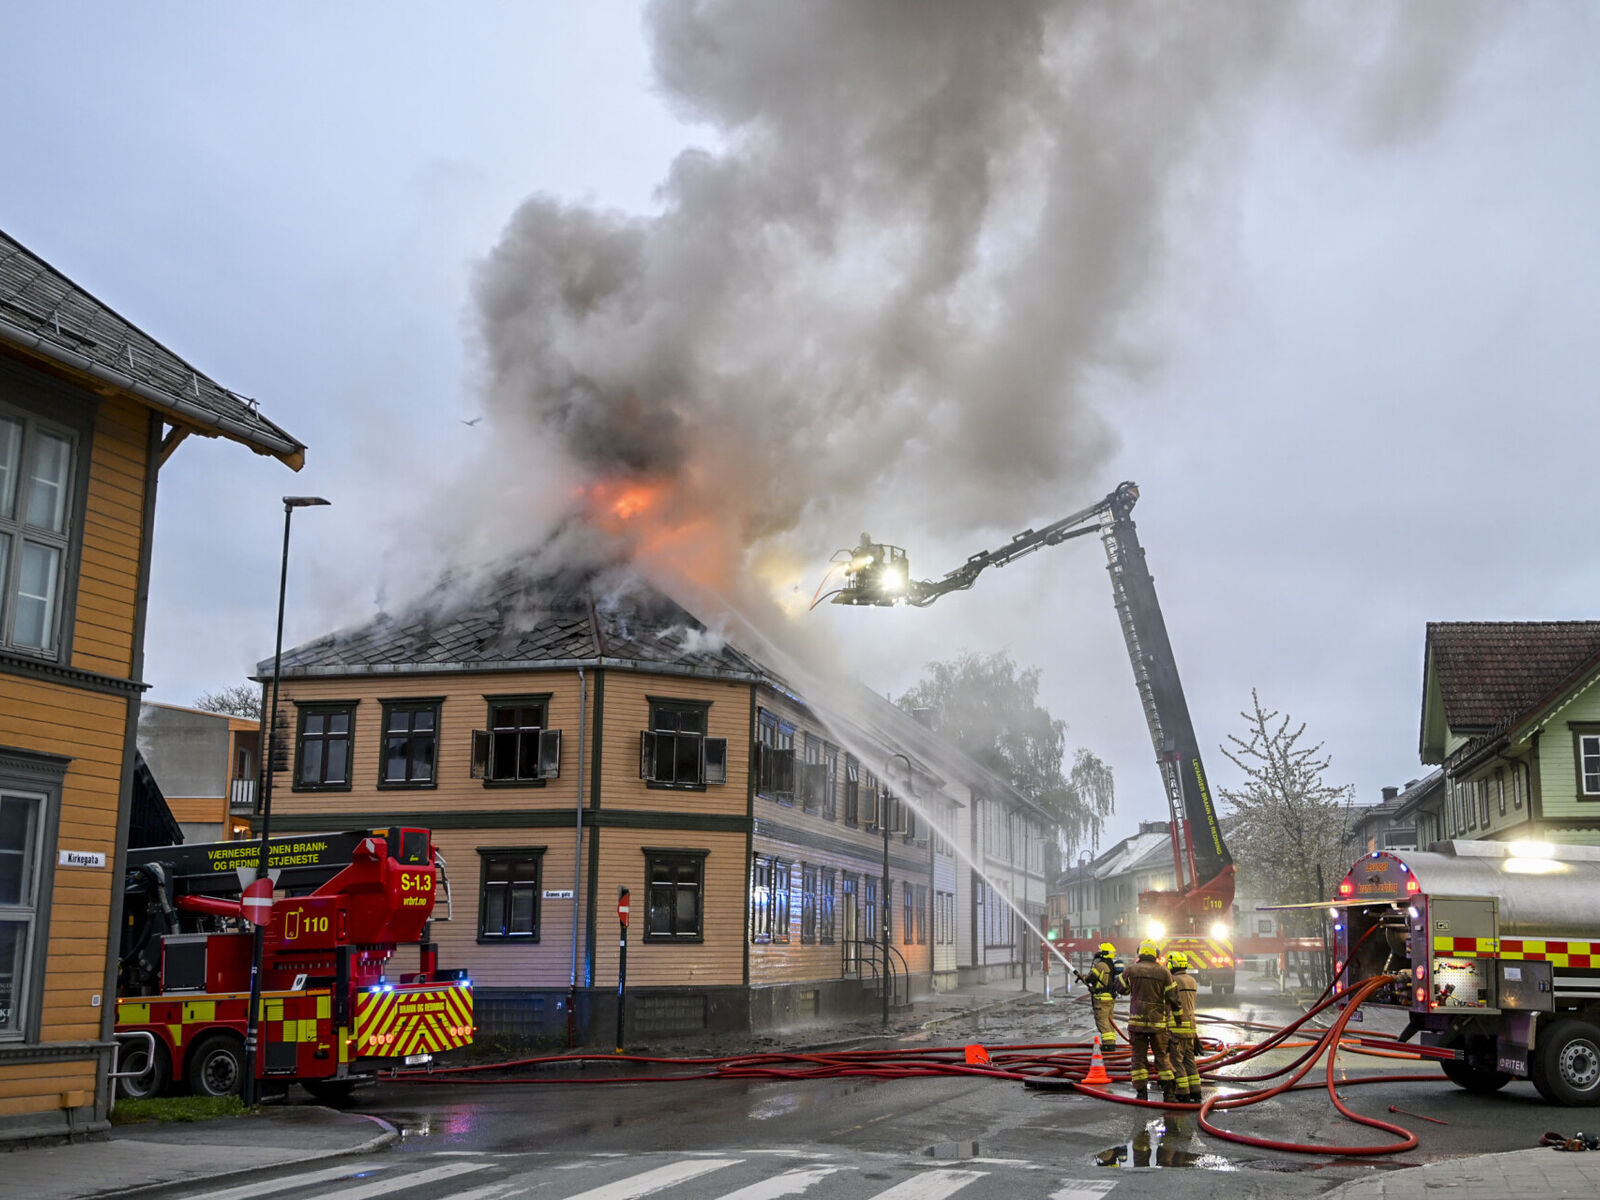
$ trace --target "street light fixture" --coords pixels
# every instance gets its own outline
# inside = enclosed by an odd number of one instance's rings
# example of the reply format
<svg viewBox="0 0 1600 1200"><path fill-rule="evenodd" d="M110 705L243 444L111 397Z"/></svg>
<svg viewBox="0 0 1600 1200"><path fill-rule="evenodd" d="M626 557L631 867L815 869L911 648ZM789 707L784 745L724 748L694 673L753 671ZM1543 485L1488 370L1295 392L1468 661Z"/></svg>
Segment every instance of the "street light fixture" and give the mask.
<svg viewBox="0 0 1600 1200"><path fill-rule="evenodd" d="M284 528L277 613L274 661L270 703L265 718L267 735L262 775L261 836L255 878L258 882L268 876L268 864L273 760L280 675L289 544L292 513L295 508L330 505L330 501L316 496L285 496L284 500ZM246 1108L253 1106L257 1097L258 1018L261 1005L261 973L264 950L265 925L253 921L253 943L242 1078L240 1085L240 1098Z"/></svg>

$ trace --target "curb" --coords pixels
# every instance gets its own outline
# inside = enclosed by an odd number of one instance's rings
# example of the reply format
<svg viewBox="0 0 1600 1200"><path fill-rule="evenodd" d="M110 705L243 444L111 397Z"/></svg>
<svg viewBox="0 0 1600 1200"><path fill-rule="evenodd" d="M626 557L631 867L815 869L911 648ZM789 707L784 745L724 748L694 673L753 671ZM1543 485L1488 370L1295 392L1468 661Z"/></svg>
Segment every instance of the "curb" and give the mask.
<svg viewBox="0 0 1600 1200"><path fill-rule="evenodd" d="M114 1190L85 1193L81 1200L128 1200L147 1195L154 1195L173 1188L201 1184L208 1186L245 1179L276 1168L259 1165L186 1179L145 1184ZM292 1165L320 1162L342 1157L357 1156L386 1149L402 1140L397 1127L380 1117L363 1113L340 1113L344 1115L360 1117L379 1126L381 1131L372 1137L354 1146L309 1153L298 1153L280 1165ZM341 1112L322 1106L304 1106L328 1112Z"/></svg>

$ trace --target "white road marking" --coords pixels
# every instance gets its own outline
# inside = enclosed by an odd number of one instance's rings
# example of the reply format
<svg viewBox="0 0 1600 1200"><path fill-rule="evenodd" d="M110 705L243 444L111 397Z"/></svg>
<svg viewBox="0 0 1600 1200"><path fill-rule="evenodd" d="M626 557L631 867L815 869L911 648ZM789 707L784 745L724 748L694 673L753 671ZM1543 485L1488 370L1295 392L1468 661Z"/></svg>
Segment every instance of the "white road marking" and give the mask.
<svg viewBox="0 0 1600 1200"><path fill-rule="evenodd" d="M269 1181L258 1180L250 1184L216 1191L195 1194L192 1200L250 1200L292 1188L386 1169L386 1165L369 1163L348 1164L312 1171Z"/></svg>
<svg viewBox="0 0 1600 1200"><path fill-rule="evenodd" d="M486 1169L490 1164L486 1162L459 1161L403 1175L391 1175L354 1187L338 1189L319 1194L327 1200L366 1200Z"/></svg>
<svg viewBox="0 0 1600 1200"><path fill-rule="evenodd" d="M974 1181L985 1177L987 1172L979 1172L942 1169L922 1172L878 1194L874 1200L940 1200L955 1193Z"/></svg>
<svg viewBox="0 0 1600 1200"><path fill-rule="evenodd" d="M1117 1184L1117 1180L1064 1180L1065 1186L1051 1194L1049 1200L1097 1200L1110 1192Z"/></svg>
<svg viewBox="0 0 1600 1200"><path fill-rule="evenodd" d="M576 1194L567 1200L633 1200L726 1167L737 1165L743 1161L739 1159L692 1159L673 1163Z"/></svg>
<svg viewBox="0 0 1600 1200"><path fill-rule="evenodd" d="M490 1184L463 1192L454 1193L448 1200L509 1200L513 1197L524 1195L539 1184L522 1178Z"/></svg>
<svg viewBox="0 0 1600 1200"><path fill-rule="evenodd" d="M782 1197L801 1194L826 1177L844 1168L833 1166L821 1166L807 1169L791 1170L739 1189L724 1196L719 1200L777 1200Z"/></svg>

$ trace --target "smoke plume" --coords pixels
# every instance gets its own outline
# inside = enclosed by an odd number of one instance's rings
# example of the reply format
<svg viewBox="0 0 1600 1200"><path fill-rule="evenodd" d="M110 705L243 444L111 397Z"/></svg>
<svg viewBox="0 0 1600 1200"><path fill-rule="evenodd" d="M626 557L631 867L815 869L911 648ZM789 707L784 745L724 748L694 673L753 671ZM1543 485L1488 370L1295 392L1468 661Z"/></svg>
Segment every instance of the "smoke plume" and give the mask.
<svg viewBox="0 0 1600 1200"><path fill-rule="evenodd" d="M707 147L680 153L659 190L659 212L627 215L535 195L518 210L480 270L476 294L489 414L502 439L553 444L570 470L561 479L615 525L644 514L653 537L688 529L713 584L740 565L824 554L861 530L1016 528L1108 488L1101 470L1118 444L1106 384L1160 369L1160 339L1147 314L1172 259L1175 219L1226 204L1228 174L1246 153L1253 110L1293 101L1363 144L1414 138L1438 122L1478 39L1481 10L1458 4L1375 6L1038 0L655 0L645 14L660 93L704 131Z"/></svg>

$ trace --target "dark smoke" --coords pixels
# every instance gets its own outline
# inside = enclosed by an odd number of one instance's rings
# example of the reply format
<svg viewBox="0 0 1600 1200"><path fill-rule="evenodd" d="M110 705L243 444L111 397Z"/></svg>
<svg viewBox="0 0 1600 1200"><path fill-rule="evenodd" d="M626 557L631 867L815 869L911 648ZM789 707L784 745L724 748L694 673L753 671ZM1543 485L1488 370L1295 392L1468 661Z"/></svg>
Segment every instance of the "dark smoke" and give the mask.
<svg viewBox="0 0 1600 1200"><path fill-rule="evenodd" d="M1159 331L1137 334L1172 258L1175 210L1204 212L1227 201L1227 176L1247 151L1252 110L1294 101L1371 144L1419 136L1438 122L1480 35L1482 9L1463 4L1105 3L991 0L655 0L646 12L659 88L670 104L705 128L712 147L681 153L661 187L656 215L622 215L535 196L522 206L481 269L477 292L490 412L498 426L555 439L581 477L672 479L687 510L716 510L741 551L770 538L814 554L871 526L1014 527L1109 485L1098 474L1117 444L1103 384L1160 367Z"/></svg>

